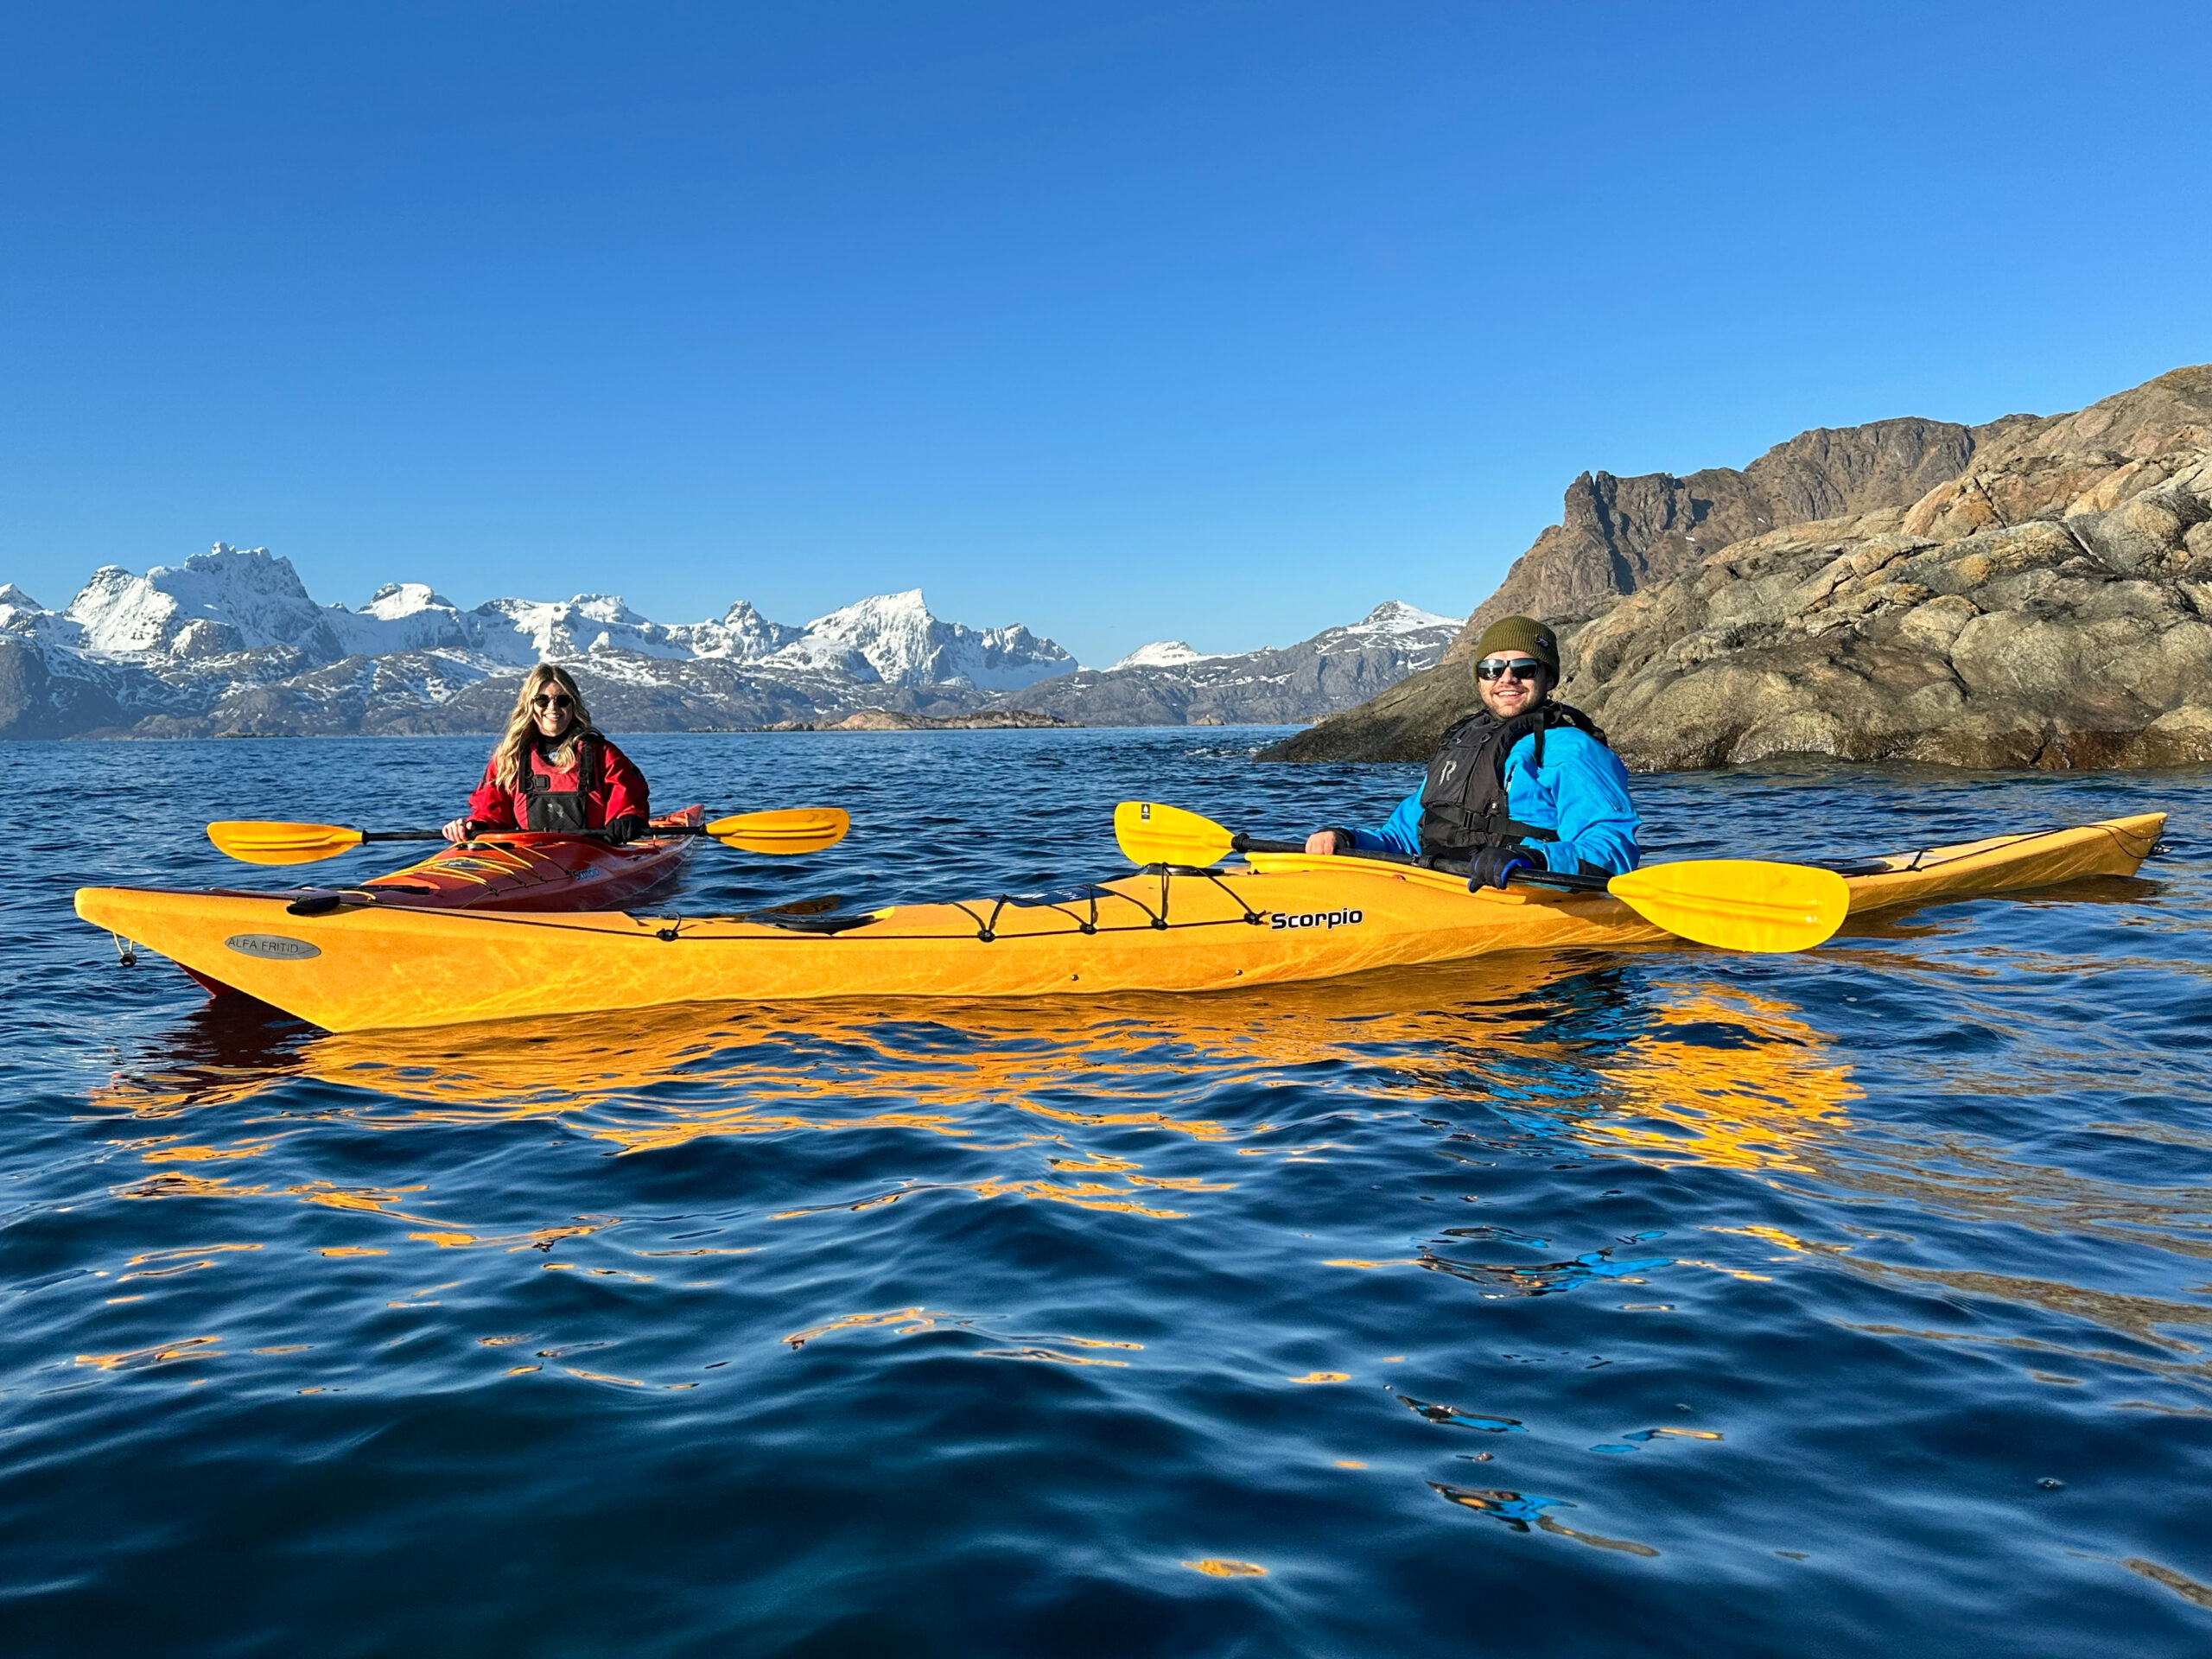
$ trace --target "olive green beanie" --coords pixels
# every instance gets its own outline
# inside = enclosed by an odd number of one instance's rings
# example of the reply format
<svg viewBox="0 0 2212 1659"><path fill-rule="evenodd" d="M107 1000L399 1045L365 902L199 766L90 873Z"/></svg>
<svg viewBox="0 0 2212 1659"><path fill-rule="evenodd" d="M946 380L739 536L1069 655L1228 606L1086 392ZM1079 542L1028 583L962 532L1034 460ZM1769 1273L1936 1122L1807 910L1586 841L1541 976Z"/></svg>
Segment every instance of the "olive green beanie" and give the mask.
<svg viewBox="0 0 2212 1659"><path fill-rule="evenodd" d="M1560 677L1560 663L1555 638L1550 627L1528 616L1509 616L1493 622L1479 639L1472 659L1477 663L1505 652L1519 651L1543 663L1554 683Z"/></svg>

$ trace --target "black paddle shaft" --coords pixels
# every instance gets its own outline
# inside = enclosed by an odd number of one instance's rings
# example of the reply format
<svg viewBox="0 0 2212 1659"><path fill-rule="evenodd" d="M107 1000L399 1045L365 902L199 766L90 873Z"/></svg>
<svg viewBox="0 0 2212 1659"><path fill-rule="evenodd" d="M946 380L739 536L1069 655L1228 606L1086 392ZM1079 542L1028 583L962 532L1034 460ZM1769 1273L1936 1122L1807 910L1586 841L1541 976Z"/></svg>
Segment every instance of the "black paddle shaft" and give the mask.
<svg viewBox="0 0 2212 1659"><path fill-rule="evenodd" d="M437 841L445 839L442 830L364 831L363 842L412 841ZM654 827L636 839L659 838L674 836L706 835L709 830L703 825ZM605 841L608 839L604 830L583 830L554 832L575 838ZM510 830L493 830L468 838L471 842L482 840L485 836L525 833Z"/></svg>
<svg viewBox="0 0 2212 1659"><path fill-rule="evenodd" d="M441 840L444 838L442 829L364 832L364 842ZM712 832L710 827L703 824L653 825L635 839L655 839L686 836L709 836ZM604 828L554 832L577 838L604 840L608 838ZM518 833L544 833L509 830L489 830L486 835L501 835Z"/></svg>
<svg viewBox="0 0 2212 1659"><path fill-rule="evenodd" d="M1607 891L1608 877L1537 868L1515 870L1508 880L1516 884L1545 887L1570 891ZM1465 861L1442 860L1423 861L1390 853L1357 849L1337 855L1432 869L1462 876L1471 874L1471 865ZM1232 850L1242 852L1304 854L1306 848L1303 842L1268 840L1239 834L1232 837Z"/></svg>

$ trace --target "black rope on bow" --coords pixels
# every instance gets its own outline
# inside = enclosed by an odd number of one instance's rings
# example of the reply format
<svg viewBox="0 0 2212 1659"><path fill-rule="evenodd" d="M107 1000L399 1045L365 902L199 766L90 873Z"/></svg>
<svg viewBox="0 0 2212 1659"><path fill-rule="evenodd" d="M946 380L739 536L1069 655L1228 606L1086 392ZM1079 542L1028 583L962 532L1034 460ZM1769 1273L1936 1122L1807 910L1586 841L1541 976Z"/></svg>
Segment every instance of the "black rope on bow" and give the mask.
<svg viewBox="0 0 2212 1659"><path fill-rule="evenodd" d="M1243 913L1243 919L1246 924L1259 925L1265 921L1265 912L1255 910L1249 906L1240 894L1230 888L1217 872L1210 868L1198 872L1211 880L1238 906Z"/></svg>
<svg viewBox="0 0 2212 1659"><path fill-rule="evenodd" d="M977 924L977 940L985 943L994 942L996 938L995 924L1009 900L1007 895L998 895L988 918L980 917L963 901L952 900L952 906Z"/></svg>
<svg viewBox="0 0 2212 1659"><path fill-rule="evenodd" d="M1167 925L1165 914L1164 893L1166 877L1163 873L1163 907L1160 912L1156 913L1141 899L1130 893L1117 892L1115 895L1136 907L1148 918L1151 927L1156 930L1166 928ZM1145 867L1147 872L1155 869L1165 870L1165 866Z"/></svg>
<svg viewBox="0 0 2212 1659"><path fill-rule="evenodd" d="M1058 903L1049 899L1040 900L1042 907L1050 908L1076 921L1078 933L1084 935L1095 935L1098 930L1098 896L1101 890L1095 883L1087 887L1084 896L1088 901L1089 916L1087 920Z"/></svg>
<svg viewBox="0 0 2212 1659"><path fill-rule="evenodd" d="M1171 881L1174 876L1202 877L1220 885L1221 878L1211 868L1157 863L1143 867L1141 874L1157 874L1160 883L1160 909L1156 914L1134 896L1124 893L1118 895L1138 906L1151 919L1151 927L1162 931L1172 926L1169 919ZM1263 913L1252 911L1240 897L1224 887L1223 890L1237 900L1244 922L1255 923L1263 918ZM1211 925L1207 923L1192 923L1184 925Z"/></svg>

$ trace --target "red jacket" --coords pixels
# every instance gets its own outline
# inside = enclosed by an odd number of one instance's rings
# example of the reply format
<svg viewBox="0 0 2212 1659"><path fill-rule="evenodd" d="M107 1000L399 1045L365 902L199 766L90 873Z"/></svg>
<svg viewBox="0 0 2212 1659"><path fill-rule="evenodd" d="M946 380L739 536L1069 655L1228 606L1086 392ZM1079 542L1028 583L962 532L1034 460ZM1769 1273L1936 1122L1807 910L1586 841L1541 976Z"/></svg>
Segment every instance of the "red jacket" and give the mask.
<svg viewBox="0 0 2212 1659"><path fill-rule="evenodd" d="M648 787L642 772L611 742L601 737L599 777L585 800L586 828L596 829L625 816L650 817ZM508 830L525 827L527 821L527 794L522 788L503 789L494 775L496 760L487 762L485 777L470 798L467 817L482 830ZM534 745L528 757L532 770L539 773L550 791L575 791L578 785L578 769L574 760L569 771L554 772L538 747Z"/></svg>

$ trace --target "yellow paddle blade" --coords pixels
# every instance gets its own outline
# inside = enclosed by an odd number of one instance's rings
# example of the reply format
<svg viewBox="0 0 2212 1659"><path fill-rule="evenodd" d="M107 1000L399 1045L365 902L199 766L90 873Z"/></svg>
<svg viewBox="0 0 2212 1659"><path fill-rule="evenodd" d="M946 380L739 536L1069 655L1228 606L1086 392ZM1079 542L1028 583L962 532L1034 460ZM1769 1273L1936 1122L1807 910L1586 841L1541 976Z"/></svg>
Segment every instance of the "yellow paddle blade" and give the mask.
<svg viewBox="0 0 2212 1659"><path fill-rule="evenodd" d="M834 845L847 834L850 822L849 813L839 808L797 808L741 814L717 820L704 826L704 833L728 846L742 850L782 855L811 853Z"/></svg>
<svg viewBox="0 0 2212 1659"><path fill-rule="evenodd" d="M261 821L223 821L208 823L206 830L212 842L223 853L241 861L265 865L283 865L320 861L361 845L365 836L361 830L326 824Z"/></svg>
<svg viewBox="0 0 2212 1659"><path fill-rule="evenodd" d="M1607 890L1649 921L1682 938L1716 947L1748 951L1787 953L1815 946L1834 933L1849 911L1848 885L1836 873L1805 866L1742 860L1706 860L1649 866L1611 879Z"/></svg>
<svg viewBox="0 0 2212 1659"><path fill-rule="evenodd" d="M1125 855L1138 865L1165 864L1198 868L1208 867L1233 851L1233 834L1221 825L1194 813L1162 803L1125 801L1117 804L1113 819L1116 841Z"/></svg>

